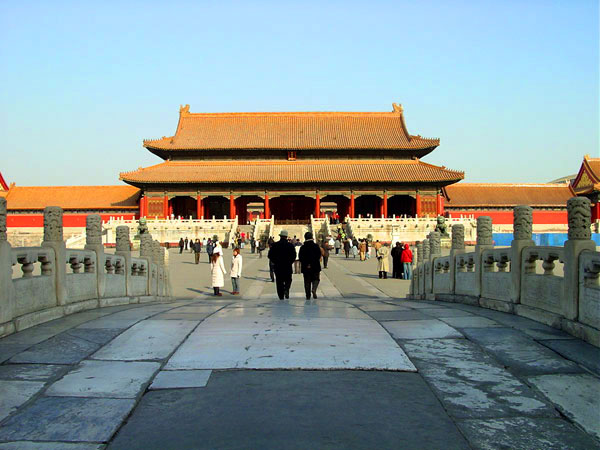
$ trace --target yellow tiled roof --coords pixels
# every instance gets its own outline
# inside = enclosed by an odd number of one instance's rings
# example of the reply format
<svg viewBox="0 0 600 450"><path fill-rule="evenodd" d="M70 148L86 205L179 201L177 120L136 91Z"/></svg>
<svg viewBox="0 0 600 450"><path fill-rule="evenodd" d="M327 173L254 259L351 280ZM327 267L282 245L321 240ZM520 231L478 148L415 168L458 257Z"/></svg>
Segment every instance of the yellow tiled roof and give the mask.
<svg viewBox="0 0 600 450"><path fill-rule="evenodd" d="M299 184L316 183L359 183L372 182L393 183L436 182L447 184L464 179L464 173L425 163L418 160L306 160L286 161L282 160L270 161L204 161L167 161L157 165L119 174L121 180L134 184L171 183L252 183L258 185L268 183L295 183Z"/></svg>
<svg viewBox="0 0 600 450"><path fill-rule="evenodd" d="M394 112L295 112L263 113L189 113L189 104L180 109L180 117L175 136L154 140L144 140L145 147L163 150L221 149L285 149L290 150L313 149L394 149L403 150L436 148L439 144L439 139L431 139L410 135L407 131L401 106L394 104Z"/></svg>

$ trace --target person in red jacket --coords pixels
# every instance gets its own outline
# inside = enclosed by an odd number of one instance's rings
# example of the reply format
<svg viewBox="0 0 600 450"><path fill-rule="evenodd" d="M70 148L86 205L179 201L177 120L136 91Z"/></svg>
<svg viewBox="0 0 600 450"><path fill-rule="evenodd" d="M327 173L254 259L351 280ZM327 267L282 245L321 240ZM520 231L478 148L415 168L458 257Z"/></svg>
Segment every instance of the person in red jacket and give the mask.
<svg viewBox="0 0 600 450"><path fill-rule="evenodd" d="M403 279L410 280L412 276L412 267L413 255L410 249L408 244L405 244L404 249L401 255L401 261L403 264L404 271L403 274Z"/></svg>

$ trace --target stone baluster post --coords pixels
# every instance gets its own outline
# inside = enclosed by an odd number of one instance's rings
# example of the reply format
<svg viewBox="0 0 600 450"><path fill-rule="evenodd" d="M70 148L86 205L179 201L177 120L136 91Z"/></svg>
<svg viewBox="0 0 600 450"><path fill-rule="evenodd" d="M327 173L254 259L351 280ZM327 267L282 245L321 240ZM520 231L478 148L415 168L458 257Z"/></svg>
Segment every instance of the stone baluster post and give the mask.
<svg viewBox="0 0 600 450"><path fill-rule="evenodd" d="M454 224L451 229L452 238L449 262L450 262L449 272L450 284L450 293L453 294L455 293L455 279L456 267L455 269L456 257L457 255L465 253L464 232L465 234L464 225L462 224Z"/></svg>
<svg viewBox="0 0 600 450"><path fill-rule="evenodd" d="M15 308L15 291L12 279L12 248L7 239L7 204L5 198L0 198L0 337L14 332L14 326L10 321L14 318Z"/></svg>
<svg viewBox="0 0 600 450"><path fill-rule="evenodd" d="M475 249L475 269L476 275L475 279L476 287L475 292L477 293L477 297L479 297L481 293L482 273L483 273L482 266L482 254L484 250L493 248L492 221L491 217L487 216L481 216L477 218L477 237Z"/></svg>
<svg viewBox="0 0 600 450"><path fill-rule="evenodd" d="M152 275L155 270L152 258L152 237L150 233L145 233L140 236L140 258L146 259L147 263L146 262L147 286L147 290L146 294L151 296L152 288Z"/></svg>
<svg viewBox="0 0 600 450"><path fill-rule="evenodd" d="M591 204L588 198L582 197L573 197L567 201L568 223L568 239L564 245L564 296L566 303L562 308L564 317L571 320L577 319L579 312L579 255L584 250L588 250L595 251L596 246L594 241L591 240Z"/></svg>
<svg viewBox="0 0 600 450"><path fill-rule="evenodd" d="M522 257L523 249L536 245L532 239L533 211L532 207L525 205L519 205L514 208L513 213L513 240L511 243L511 264L510 268L511 276L510 301L514 303L520 303L521 279Z"/></svg>
<svg viewBox="0 0 600 450"><path fill-rule="evenodd" d="M429 263L430 253L430 242L428 238L427 238L422 241L423 249L419 273L419 291L421 295L421 298L425 298L426 290L427 267Z"/></svg>
<svg viewBox="0 0 600 450"><path fill-rule="evenodd" d="M430 252L429 253L429 257L427 261L425 261L426 269L426 277L425 281L426 297L429 300L435 300L435 296L433 292L433 283L434 269L435 259L441 256L441 236L439 232L433 230L428 236Z"/></svg>
<svg viewBox="0 0 600 450"><path fill-rule="evenodd" d="M422 254L423 248L421 242L417 242L415 246L415 250L414 250L412 271L411 288L412 298L418 298L419 292L419 264L422 258Z"/></svg>
<svg viewBox="0 0 600 450"><path fill-rule="evenodd" d="M131 255L130 232L129 227L125 225L121 225L116 228L116 247L115 254L124 257L125 261L124 273L126 278L126 296L133 296L132 287L132 259Z"/></svg>
<svg viewBox="0 0 600 450"><path fill-rule="evenodd" d="M163 272L164 268L161 259L160 243L156 239L152 243L152 259L156 266L156 281L154 287L154 292L153 290L154 295L160 295L160 290L162 282Z"/></svg>
<svg viewBox="0 0 600 450"><path fill-rule="evenodd" d="M66 274L66 247L63 238L63 212L62 208L54 206L49 206L44 209L44 234L42 247L53 248L55 255L55 280L57 303L59 305L64 305L67 303Z"/></svg>
<svg viewBox="0 0 600 450"><path fill-rule="evenodd" d="M85 249L93 251L96 256L95 267L96 265L97 286L97 290L99 298L104 296L106 279L105 268L105 260L104 247L102 243L102 223L101 216L97 214L91 214L86 217L86 240Z"/></svg>

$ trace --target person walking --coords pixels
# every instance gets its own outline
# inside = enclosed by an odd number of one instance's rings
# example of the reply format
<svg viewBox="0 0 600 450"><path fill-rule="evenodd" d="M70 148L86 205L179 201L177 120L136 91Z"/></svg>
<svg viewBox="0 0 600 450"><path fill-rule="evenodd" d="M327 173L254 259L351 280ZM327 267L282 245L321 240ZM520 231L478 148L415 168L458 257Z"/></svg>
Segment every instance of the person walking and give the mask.
<svg viewBox="0 0 600 450"><path fill-rule="evenodd" d="M258 241L257 248L259 256L259 259L262 258L262 252L264 251L265 247L264 241L262 239Z"/></svg>
<svg viewBox="0 0 600 450"><path fill-rule="evenodd" d="M268 258L273 265L273 270L275 274L277 294L280 300L289 299L289 292L292 281L292 265L296 257L296 253L293 245L288 240L288 234L287 230L280 230L280 240L272 244L268 254Z"/></svg>
<svg viewBox="0 0 600 450"><path fill-rule="evenodd" d="M251 253L254 254L256 250L256 242L253 236L250 239L250 241Z"/></svg>
<svg viewBox="0 0 600 450"><path fill-rule="evenodd" d="M350 238L347 238L344 242L344 249L345 257L348 258L349 258L351 247L351 242Z"/></svg>
<svg viewBox="0 0 600 450"><path fill-rule="evenodd" d="M242 271L242 267L243 263L242 256L238 247L233 250L233 255L232 259L231 270L232 290L233 288L232 294L237 296L240 292L240 280Z"/></svg>
<svg viewBox="0 0 600 450"><path fill-rule="evenodd" d="M371 259L370 258L370 249L371 251L369 244L369 239L367 238L364 239L365 245L365 260Z"/></svg>
<svg viewBox="0 0 600 450"><path fill-rule="evenodd" d="M327 240L324 239L321 244L321 253L323 261L323 269L326 269L327 267L330 251L330 247L327 241Z"/></svg>
<svg viewBox="0 0 600 450"><path fill-rule="evenodd" d="M403 278L406 280L410 280L412 276L412 267L413 255L410 249L408 244L404 244L404 250L402 253L401 260L403 264L404 273L403 274Z"/></svg>
<svg viewBox="0 0 600 450"><path fill-rule="evenodd" d="M211 239L209 238L207 242L206 249L209 261L210 262L212 261L212 257L214 249L214 245Z"/></svg>
<svg viewBox="0 0 600 450"><path fill-rule="evenodd" d="M299 257L299 252L302 244L300 243L299 239L296 239L294 245L295 250L296 254L296 258L294 262L294 274L300 274L301 272L300 262Z"/></svg>
<svg viewBox="0 0 600 450"><path fill-rule="evenodd" d="M389 270L389 261L388 259L389 255L389 250L387 242L386 244L380 246L376 251L376 255L378 263L379 278L387 279L387 273Z"/></svg>
<svg viewBox="0 0 600 450"><path fill-rule="evenodd" d="M222 294L219 289L224 286L224 276L226 272L221 254L218 252L213 252L211 258L211 278L213 290L215 296L222 296Z"/></svg>
<svg viewBox="0 0 600 450"><path fill-rule="evenodd" d="M365 239L361 239L359 246L360 260L363 261L365 260L366 256L367 245Z"/></svg>
<svg viewBox="0 0 600 450"><path fill-rule="evenodd" d="M188 242L189 242L187 237L185 237L184 242L184 248L187 252L188 246Z"/></svg>
<svg viewBox="0 0 600 450"><path fill-rule="evenodd" d="M184 239L182 238L180 238L179 245L180 252L178 253L182 254L184 248L185 242L184 244Z"/></svg>
<svg viewBox="0 0 600 450"><path fill-rule="evenodd" d="M301 270L303 275L305 292L307 301L312 297L317 300L317 289L319 284L321 267L320 265L321 251L318 245L314 242L312 233L306 232L304 236L305 237L305 241L299 252L299 257L301 265Z"/></svg>
<svg viewBox="0 0 600 450"><path fill-rule="evenodd" d="M339 236L335 241L334 243L335 253L337 255L339 254L341 247L341 240Z"/></svg>
<svg viewBox="0 0 600 450"><path fill-rule="evenodd" d="M206 248L207 244L207 239L205 236L202 241L202 247Z"/></svg>
<svg viewBox="0 0 600 450"><path fill-rule="evenodd" d="M195 260L195 264L199 264L200 253L201 249L201 244L199 239L196 239L196 240L192 246L194 253Z"/></svg>
<svg viewBox="0 0 600 450"><path fill-rule="evenodd" d="M392 277L398 279L402 278L403 269L403 265L401 261L401 257L403 252L403 248L401 242L398 241L391 251L392 263Z"/></svg>

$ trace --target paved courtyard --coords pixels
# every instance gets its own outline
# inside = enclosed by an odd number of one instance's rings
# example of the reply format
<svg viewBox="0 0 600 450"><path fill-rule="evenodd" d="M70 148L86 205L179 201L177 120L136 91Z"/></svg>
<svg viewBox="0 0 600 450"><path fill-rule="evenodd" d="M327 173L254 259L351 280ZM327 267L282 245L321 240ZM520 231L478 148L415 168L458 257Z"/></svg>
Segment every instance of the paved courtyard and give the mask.
<svg viewBox="0 0 600 450"><path fill-rule="evenodd" d="M461 304L405 300L409 281L378 279L375 260L365 262L332 255L328 269L323 271L317 300L305 301L301 275L294 275L290 300L278 301L268 273L268 260L245 250L241 296L231 296L228 278L223 297L212 297L206 253L202 253L200 265L193 264L193 255L170 250L170 265L174 302L112 307L83 312L38 326L0 340L0 449L121 449L310 448L529 449L600 448L600 350L565 333L521 317ZM225 250L227 268L232 254Z"/></svg>

